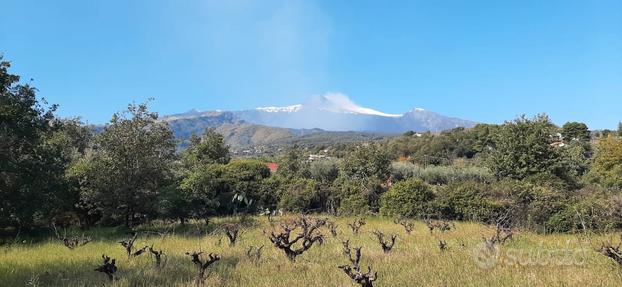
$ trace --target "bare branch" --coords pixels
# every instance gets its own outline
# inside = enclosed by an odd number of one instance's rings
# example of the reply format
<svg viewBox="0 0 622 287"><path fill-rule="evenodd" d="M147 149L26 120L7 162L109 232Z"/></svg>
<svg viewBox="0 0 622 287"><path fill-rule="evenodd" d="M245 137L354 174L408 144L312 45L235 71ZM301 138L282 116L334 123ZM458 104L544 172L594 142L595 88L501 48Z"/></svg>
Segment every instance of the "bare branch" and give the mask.
<svg viewBox="0 0 622 287"><path fill-rule="evenodd" d="M439 247L441 251L445 251L449 249L447 245L447 242L443 240L439 240Z"/></svg>
<svg viewBox="0 0 622 287"><path fill-rule="evenodd" d="M403 226L406 232L409 236L414 229L414 222L412 221L401 218L399 218L394 220L394 223L398 224Z"/></svg>
<svg viewBox="0 0 622 287"><path fill-rule="evenodd" d="M504 244L508 240L512 239L514 234L513 230L510 226L510 213L509 211L494 220L494 226L495 232L490 238L482 237L486 247L490 250L494 249L495 245L500 244Z"/></svg>
<svg viewBox="0 0 622 287"><path fill-rule="evenodd" d="M389 241L385 240L385 236L383 232L376 230L377 231L371 232L375 235L379 242L384 252L387 253L391 251L396 241L397 237L397 235L390 235L390 244Z"/></svg>
<svg viewBox="0 0 622 287"><path fill-rule="evenodd" d="M603 255L608 257L614 260L618 265L622 266L622 251L620 250L622 245L622 233L620 237L620 242L619 242L616 247L611 241L603 242L600 248L596 250Z"/></svg>
<svg viewBox="0 0 622 287"><path fill-rule="evenodd" d="M229 245L232 246L236 245L237 240L242 233L241 225L239 224L226 224L224 227L224 232L227 237L229 241Z"/></svg>
<svg viewBox="0 0 622 287"><path fill-rule="evenodd" d="M205 279L205 272L208 267L222 258L217 254L209 253L207 260L200 259L203 252L198 252L194 251L191 253L186 251L186 255L188 255L192 258L192 262L194 263L197 268L197 275L195 279L195 283L197 287L203 286Z"/></svg>
<svg viewBox="0 0 622 287"><path fill-rule="evenodd" d="M349 240L345 240L347 241L342 241L343 247L343 254L348 258L352 265L353 266L358 270L360 266L361 248L362 247L357 247L353 248L355 252L354 257L352 254L351 249L349 245Z"/></svg>
<svg viewBox="0 0 622 287"><path fill-rule="evenodd" d="M348 224L352 230L353 234L359 234L359 231L362 226L366 224L365 220L361 218L357 218L354 222Z"/></svg>
<svg viewBox="0 0 622 287"><path fill-rule="evenodd" d="M309 249L317 242L322 244L324 239L323 235L317 230L326 224L326 221L322 219L313 219L302 216L299 219L293 220L288 223L282 223L281 225L282 231L279 233L271 232L269 236L270 241L279 249L283 250L288 259L295 261L296 257ZM298 235L292 239L290 237L291 233L298 228L300 231ZM302 240L302 242L298 248L293 246L299 241Z"/></svg>
<svg viewBox="0 0 622 287"><path fill-rule="evenodd" d="M162 266L162 257L165 256L163 250L159 250L159 251L153 248L153 244L148 248L152 258L154 258L156 268L160 269Z"/></svg>
<svg viewBox="0 0 622 287"><path fill-rule="evenodd" d="M360 264L361 252L361 247L354 248L355 252L354 258L352 256L352 252L349 246L349 240L347 240L342 242L344 247L344 253L350 261L352 265L342 265L337 267L345 272L350 278L363 287L373 287L373 282L378 278L377 273L372 271L371 267L368 266L368 271L365 273L361 272Z"/></svg>
<svg viewBox="0 0 622 287"><path fill-rule="evenodd" d="M126 251L128 258L136 257L139 256L144 253L149 246L145 246L139 249L135 250L134 249L134 245L138 235L138 233L135 233L133 237L129 239L124 240L117 242L119 243L123 246Z"/></svg>
<svg viewBox="0 0 622 287"><path fill-rule="evenodd" d="M76 236L70 237L67 236L67 231L68 230L64 229L64 234L62 237L59 233L54 223L53 222L52 227L57 238L58 239L63 242L64 246L65 246L70 249L74 249L80 246L83 246L87 244L92 241L91 237L86 237L83 233L80 238Z"/></svg>
<svg viewBox="0 0 622 287"><path fill-rule="evenodd" d="M116 260L109 257L104 254L102 255L103 263L103 264L95 269L93 270L100 272L105 273L108 277L110 281L114 281L114 274L117 270L116 264Z"/></svg>
<svg viewBox="0 0 622 287"><path fill-rule="evenodd" d="M326 224L329 229L330 232L333 237L337 237L338 234L337 229L338 225L335 223L331 221L327 221L327 224Z"/></svg>
<svg viewBox="0 0 622 287"><path fill-rule="evenodd" d="M435 229L440 231L443 232L451 230L452 228L455 229L455 224L451 223L447 221L439 221L427 219L424 221L430 231L431 235Z"/></svg>

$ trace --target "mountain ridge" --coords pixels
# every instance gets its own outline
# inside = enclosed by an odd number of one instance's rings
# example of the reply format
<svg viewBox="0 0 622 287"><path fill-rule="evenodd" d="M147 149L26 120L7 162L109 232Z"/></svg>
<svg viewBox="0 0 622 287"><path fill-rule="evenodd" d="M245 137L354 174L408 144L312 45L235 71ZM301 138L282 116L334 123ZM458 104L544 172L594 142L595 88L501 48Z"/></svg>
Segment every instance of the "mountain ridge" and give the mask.
<svg viewBox="0 0 622 287"><path fill-rule="evenodd" d="M268 145L274 143L295 142L297 138L311 138L318 136L324 139L331 137L344 139L344 134L347 139L353 138L364 139L375 138L385 135L396 135L407 131L426 132L437 132L459 127L473 127L476 123L472 121L446 116L419 108L413 108L402 114L391 114L358 105L345 95L337 93L330 93L312 97L300 104L279 107L275 106L267 106L244 110L234 111L201 111L194 109L187 112L161 117L169 123L176 137L187 140L192 134L200 134L207 128L213 128L222 133L229 145L236 146Z"/></svg>
<svg viewBox="0 0 622 287"><path fill-rule="evenodd" d="M449 117L419 108L413 108L402 114L391 114L358 105L345 95L338 93L328 93L320 96L314 96L299 104L281 107L270 106L238 111L232 111L236 116L247 122L271 126L297 129L301 128L308 129L318 128L329 131L350 131L396 133L402 133L410 130L421 132L431 131L436 132L458 127L473 127L475 122L454 117Z"/></svg>

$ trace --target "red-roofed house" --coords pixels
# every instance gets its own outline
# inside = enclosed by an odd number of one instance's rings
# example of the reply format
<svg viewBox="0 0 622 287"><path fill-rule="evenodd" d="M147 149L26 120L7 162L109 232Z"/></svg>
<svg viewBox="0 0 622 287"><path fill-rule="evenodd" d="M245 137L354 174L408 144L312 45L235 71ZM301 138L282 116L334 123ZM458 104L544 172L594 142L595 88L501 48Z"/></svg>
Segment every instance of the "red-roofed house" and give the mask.
<svg viewBox="0 0 622 287"><path fill-rule="evenodd" d="M266 163L266 165L269 169L271 173L275 173L278 169L279 165L278 163L270 162L271 163Z"/></svg>

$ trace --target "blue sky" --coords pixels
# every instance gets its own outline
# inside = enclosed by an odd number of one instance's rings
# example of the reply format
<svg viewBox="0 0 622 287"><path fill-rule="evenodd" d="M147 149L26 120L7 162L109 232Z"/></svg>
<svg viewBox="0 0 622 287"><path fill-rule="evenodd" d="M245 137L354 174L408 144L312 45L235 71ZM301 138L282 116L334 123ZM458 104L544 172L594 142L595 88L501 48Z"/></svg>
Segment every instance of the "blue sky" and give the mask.
<svg viewBox="0 0 622 287"><path fill-rule="evenodd" d="M3 0L0 21L0 53L13 63L13 72L33 81L41 96L60 105L60 116L79 116L91 123L105 123L113 112L124 109L129 102L155 98L151 108L162 114L178 113L195 108L233 110L272 105L298 104L310 96L332 92L344 93L359 104L390 113L400 113L419 107L449 115L482 122L499 123L521 114L548 113L558 125L570 120L584 121L592 128L614 128L622 118L622 1L307 1L286 0L178 1L49 1Z"/></svg>

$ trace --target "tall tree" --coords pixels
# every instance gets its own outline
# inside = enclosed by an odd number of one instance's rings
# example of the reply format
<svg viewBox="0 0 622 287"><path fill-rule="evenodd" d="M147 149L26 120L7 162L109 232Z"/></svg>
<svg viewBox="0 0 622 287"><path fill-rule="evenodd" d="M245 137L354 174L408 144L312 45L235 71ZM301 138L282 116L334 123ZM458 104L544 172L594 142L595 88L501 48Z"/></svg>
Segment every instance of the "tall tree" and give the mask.
<svg viewBox="0 0 622 287"><path fill-rule="evenodd" d="M303 171L304 166L303 165L303 154L301 150L296 144L292 146L288 147L284 155L280 160L280 164L277 172L284 177L289 178L299 176Z"/></svg>
<svg viewBox="0 0 622 287"><path fill-rule="evenodd" d="M260 196L262 180L270 176L270 171L266 165L260 161L247 159L248 160L236 160L229 163L226 168L227 172L227 181L233 197L232 201L235 214L239 211L250 211L254 208L263 203L258 201L262 198Z"/></svg>
<svg viewBox="0 0 622 287"><path fill-rule="evenodd" d="M374 144L361 145L355 150L347 155L342 161L341 170L346 177L364 179L372 177L382 180L386 180L390 173L390 168L391 158L387 151Z"/></svg>
<svg viewBox="0 0 622 287"><path fill-rule="evenodd" d="M201 137L193 135L190 140L190 145L184 153L184 160L187 165L226 164L230 161L230 156L229 147L225 144L223 136L211 128L207 128Z"/></svg>
<svg viewBox="0 0 622 287"><path fill-rule="evenodd" d="M183 193L183 197L187 203L187 207L191 210L192 217L204 219L208 221L209 216L214 215L215 209L219 207L220 203L218 199L220 195L228 192L228 187L226 179L226 169L224 164L209 164L207 165L200 165L194 166L186 173L181 181L180 189Z"/></svg>
<svg viewBox="0 0 622 287"><path fill-rule="evenodd" d="M82 185L81 197L82 201L93 213L97 213L102 216L103 221L111 223L122 222L127 226L132 226L138 223L154 210L153 206L160 191L171 178L171 167L175 154L175 142L171 131L167 123L158 120L157 114L148 111L146 104L135 105L131 104L125 112L114 114L110 122L101 133L95 136L93 151L72 167L72 174L79 179Z"/></svg>
<svg viewBox="0 0 622 287"><path fill-rule="evenodd" d="M229 191L226 176L227 172L226 167L230 160L230 156L229 147L225 144L223 136L212 129L206 129L201 136L193 135L190 141L190 145L182 154L183 164L183 168L180 185L183 199L188 203L188 208L193 217L205 219L207 222L209 216L213 214L220 204L218 198Z"/></svg>
<svg viewBox="0 0 622 287"><path fill-rule="evenodd" d="M74 119L64 119L58 120L53 132L46 141L46 145L53 154L53 160L63 166L59 166L59 172L62 172L62 186L58 186L56 190L56 196L58 201L53 204L53 208L49 209L53 214L57 214L58 218L52 217L51 220L58 224L76 224L87 225L90 223L88 219L88 210L76 208L80 198L79 181L73 179L67 176L66 172L74 162L78 161L85 156L88 151L93 136L93 132L91 128L83 124L78 118Z"/></svg>
<svg viewBox="0 0 622 287"><path fill-rule="evenodd" d="M611 188L622 189L622 139L616 138L612 136L607 136L609 137L600 140L596 148L596 154L593 161L592 167L589 174L592 180L605 186Z"/></svg>
<svg viewBox="0 0 622 287"><path fill-rule="evenodd" d="M516 179L523 179L529 176L549 172L556 162L557 156L550 144L553 136L555 132L555 128L546 115L539 115L532 119L529 119L523 116L511 122L507 122L501 126L494 137L494 148L491 152L489 157L488 164L492 171L498 178L502 178L506 177Z"/></svg>
<svg viewBox="0 0 622 287"><path fill-rule="evenodd" d="M590 139L590 132L586 124L577 122L566 122L562 127L561 133L563 138L565 142L577 141L584 142L588 142Z"/></svg>
<svg viewBox="0 0 622 287"><path fill-rule="evenodd" d="M64 201L61 195L64 188L64 171L67 160L61 156L59 146L50 140L54 133L61 126L54 116L55 104L46 109L45 102L36 99L36 89L27 84L19 84L20 77L9 73L10 63L6 61L0 55L0 209L0 227L12 225L18 228L27 227L35 223L36 219L47 219L57 210L57 204Z"/></svg>

